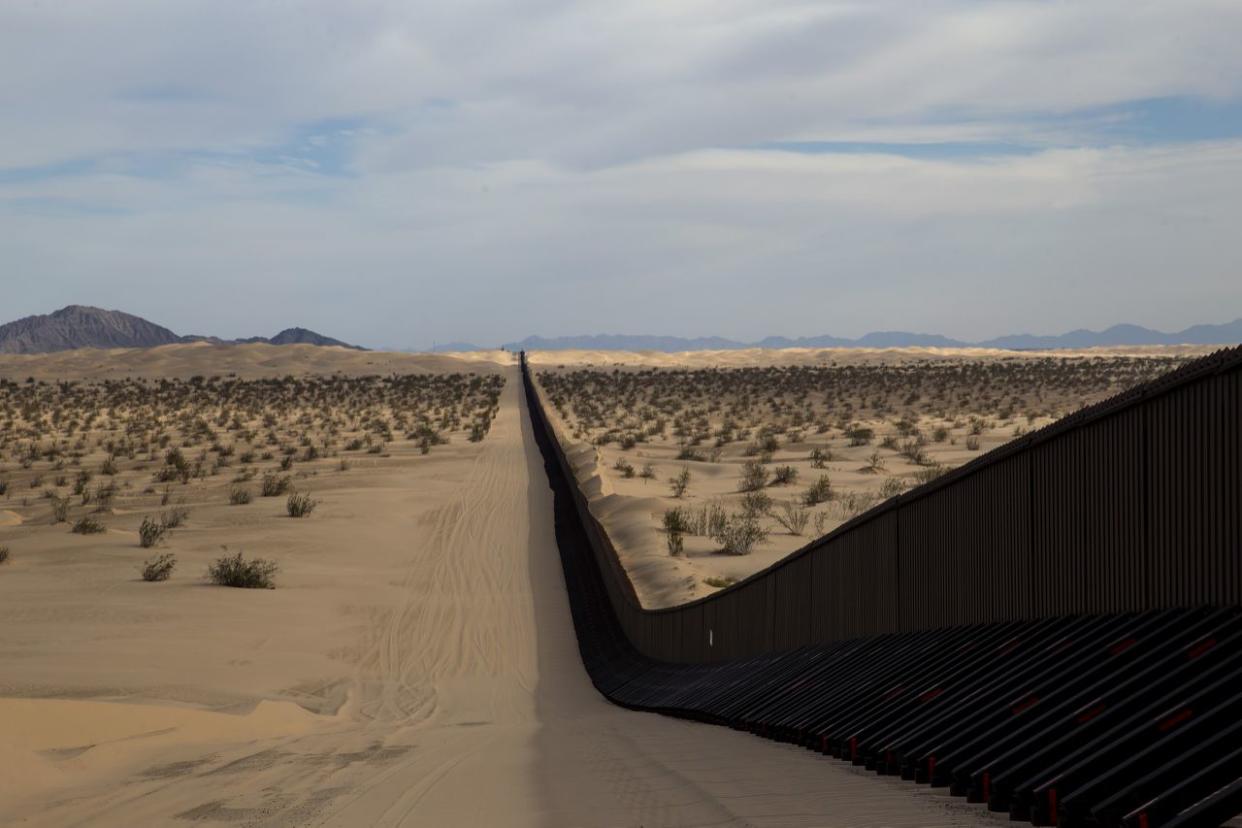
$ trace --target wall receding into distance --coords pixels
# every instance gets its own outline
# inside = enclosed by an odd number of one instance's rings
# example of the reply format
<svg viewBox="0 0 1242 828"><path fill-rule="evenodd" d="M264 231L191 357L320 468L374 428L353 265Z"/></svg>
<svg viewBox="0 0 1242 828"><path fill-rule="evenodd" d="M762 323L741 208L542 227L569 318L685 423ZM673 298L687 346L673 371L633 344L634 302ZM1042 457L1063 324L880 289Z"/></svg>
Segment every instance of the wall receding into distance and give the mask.
<svg viewBox="0 0 1242 828"><path fill-rule="evenodd" d="M657 610L643 609L608 537L576 486L572 494L613 609L625 634L642 655L673 662L715 661L875 634L987 622L1174 607L1242 603L1242 349L1221 351L1000 447L934 481L885 502L766 569L723 591L682 606ZM568 481L575 479L523 359L523 372L534 427L546 436Z"/></svg>

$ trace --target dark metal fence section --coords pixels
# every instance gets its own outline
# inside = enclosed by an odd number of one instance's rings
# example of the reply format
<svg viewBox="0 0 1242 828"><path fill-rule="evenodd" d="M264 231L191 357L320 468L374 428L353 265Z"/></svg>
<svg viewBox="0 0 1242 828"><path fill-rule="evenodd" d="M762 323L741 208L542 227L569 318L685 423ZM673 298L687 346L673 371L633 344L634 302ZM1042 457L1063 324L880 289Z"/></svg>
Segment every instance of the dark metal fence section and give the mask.
<svg viewBox="0 0 1242 828"><path fill-rule="evenodd" d="M930 483L892 499L736 585L691 604L662 610L643 610L612 545L577 486L571 492L610 604L625 635L641 655L666 661L709 662L875 634L1066 615L1242 603L1242 349L1221 351L996 449ZM544 412L523 355L522 368L533 422L548 440L561 470L572 482L573 472Z"/></svg>

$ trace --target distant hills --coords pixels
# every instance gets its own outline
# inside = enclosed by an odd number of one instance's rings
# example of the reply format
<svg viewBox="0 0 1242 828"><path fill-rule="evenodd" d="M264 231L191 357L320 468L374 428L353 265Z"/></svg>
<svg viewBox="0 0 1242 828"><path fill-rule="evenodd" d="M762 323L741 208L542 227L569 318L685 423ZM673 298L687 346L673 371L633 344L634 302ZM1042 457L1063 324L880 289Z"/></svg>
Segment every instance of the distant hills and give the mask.
<svg viewBox="0 0 1242 828"><path fill-rule="evenodd" d="M1111 346L1152 345L1209 345L1242 343L1242 318L1229 323L1216 325L1196 325L1178 332L1167 333L1135 325L1121 324L1099 331L1081 329L1058 335L1015 334L974 342L954 339L940 335L890 331L874 332L855 339L827 335L796 338L773 336L754 342L744 342L719 337L689 338L666 336L604 334L547 338L534 336L502 346L508 350L580 350L659 351L672 352L688 350L760 348L774 349L800 347L809 348L856 347L889 348L912 347L978 347L1017 350L1070 349Z"/></svg>
<svg viewBox="0 0 1242 828"><path fill-rule="evenodd" d="M1169 333L1129 324L1116 325L1099 332L1081 329L1058 335L1015 334L973 342L938 335L892 331L873 332L855 339L826 335L795 338L771 336L751 343L719 337L688 338L675 336L604 334L555 337L532 336L500 346L508 350L571 350L642 351L730 350L748 348L823 348L980 347L1016 350L1070 349L1109 346L1154 345L1209 345L1242 343L1242 318L1222 325L1204 324ZM0 326L0 353L30 354L86 348L141 348L202 341L224 344L266 343L275 345L302 344L364 349L301 327L288 328L271 337L253 337L230 340L215 337L179 335L169 329L128 313L72 304L51 314L31 316ZM438 344L434 351L477 351L485 348L466 342Z"/></svg>
<svg viewBox="0 0 1242 828"><path fill-rule="evenodd" d="M204 341L225 344L266 343L275 345L294 344L331 345L364 350L304 328L289 328L271 337L253 337L236 341L204 336L181 336L168 329L131 314L85 306L71 305L50 314L31 316L0 326L0 353L23 354L43 353L84 348L141 348L172 344Z"/></svg>

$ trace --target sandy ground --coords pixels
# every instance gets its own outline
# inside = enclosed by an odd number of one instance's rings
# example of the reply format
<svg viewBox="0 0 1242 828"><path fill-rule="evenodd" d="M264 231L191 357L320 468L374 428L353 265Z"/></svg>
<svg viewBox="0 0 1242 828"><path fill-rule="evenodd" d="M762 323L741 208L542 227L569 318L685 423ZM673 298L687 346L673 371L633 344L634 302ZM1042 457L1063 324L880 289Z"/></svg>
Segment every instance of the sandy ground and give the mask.
<svg viewBox="0 0 1242 828"><path fill-rule="evenodd" d="M168 583L143 584L132 572L143 553L125 532L82 538L51 527L7 525L0 539L19 550L0 575L0 825L56 825L578 826L734 825L909 826L997 824L989 815L936 792L870 776L832 760L735 732L614 708L596 694L580 666L554 543L551 498L520 398L516 371L511 367L498 418L484 443L443 446L422 461L342 474L318 490L322 505L309 520L240 519L226 506L195 509L193 521L172 539L184 567ZM221 543L266 553L283 566L273 592L207 587L196 575Z"/></svg>

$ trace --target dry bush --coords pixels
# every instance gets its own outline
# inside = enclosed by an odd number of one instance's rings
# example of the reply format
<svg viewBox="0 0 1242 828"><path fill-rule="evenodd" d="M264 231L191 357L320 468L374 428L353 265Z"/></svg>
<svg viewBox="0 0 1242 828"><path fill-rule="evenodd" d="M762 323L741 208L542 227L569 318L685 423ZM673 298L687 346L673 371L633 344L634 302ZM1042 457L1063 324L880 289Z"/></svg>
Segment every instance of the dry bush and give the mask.
<svg viewBox="0 0 1242 828"><path fill-rule="evenodd" d="M309 494L295 492L290 494L287 500L286 505L287 514L291 517L296 518L301 518L309 516L314 510L319 502L311 498Z"/></svg>
<svg viewBox="0 0 1242 828"><path fill-rule="evenodd" d="M207 578L215 585L242 588L253 588L274 589L274 575L279 570L276 563L261 558L245 559L240 551L233 555L225 555L208 566Z"/></svg>
<svg viewBox="0 0 1242 828"><path fill-rule="evenodd" d="M754 492L762 489L767 485L769 473L766 467L757 461L749 460L742 465L742 473L738 487L739 492Z"/></svg>
<svg viewBox="0 0 1242 828"><path fill-rule="evenodd" d="M168 527L161 522L154 521L151 517L145 516L142 521L138 531L140 548L150 548L156 545L164 536L167 531Z"/></svg>
<svg viewBox="0 0 1242 828"><path fill-rule="evenodd" d="M265 474L262 479L260 490L260 494L264 497L274 497L284 495L290 491L293 482L289 476L283 476L275 474Z"/></svg>
<svg viewBox="0 0 1242 828"><path fill-rule="evenodd" d="M798 476L798 470L794 467L790 465L782 465L774 468L772 474L773 474L772 485L786 485L791 484L797 480Z"/></svg>
<svg viewBox="0 0 1242 828"><path fill-rule="evenodd" d="M176 564L176 557L169 553L164 553L145 561L140 569L142 580L149 582L158 582L168 580Z"/></svg>
<svg viewBox="0 0 1242 828"><path fill-rule="evenodd" d="M758 518L741 513L730 516L724 527L711 538L720 544L722 553L734 555L749 555L757 545L766 540L768 533L761 525Z"/></svg>
<svg viewBox="0 0 1242 828"><path fill-rule="evenodd" d="M252 494L249 488L238 486L232 486L229 492L229 505L245 505L251 503L252 499Z"/></svg>
<svg viewBox="0 0 1242 828"><path fill-rule="evenodd" d="M817 480L808 487L803 496L803 501L806 506L814 506L831 499L833 495L831 484L828 475L821 475Z"/></svg>
<svg viewBox="0 0 1242 828"><path fill-rule="evenodd" d="M782 502L779 509L773 512L773 516L782 527L791 535L799 536L803 534L810 520L811 514L809 509L791 502Z"/></svg>
<svg viewBox="0 0 1242 828"><path fill-rule="evenodd" d="M72 526L71 531L72 533L85 535L102 533L106 531L105 527L95 517L87 515L81 518Z"/></svg>
<svg viewBox="0 0 1242 828"><path fill-rule="evenodd" d="M669 484L673 497L679 499L683 497L688 489L691 479L691 473L688 467L683 467L676 476L669 478Z"/></svg>

